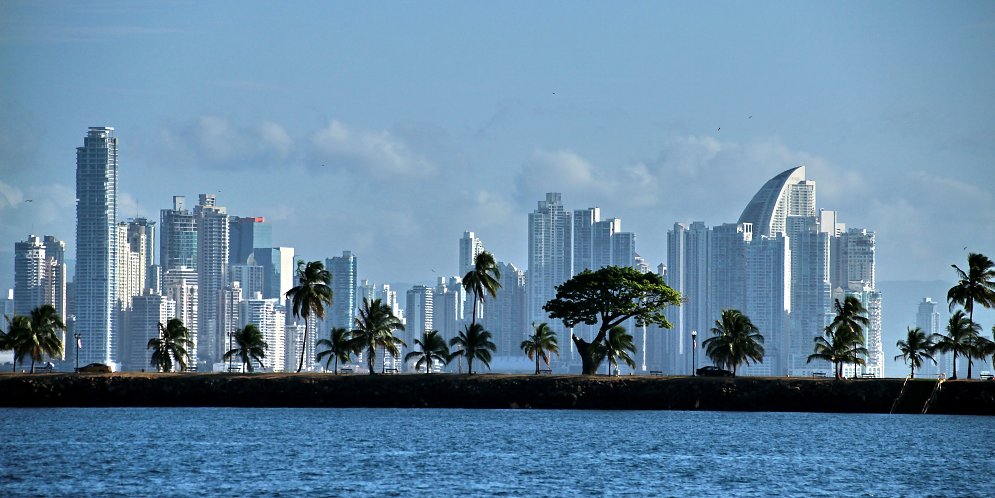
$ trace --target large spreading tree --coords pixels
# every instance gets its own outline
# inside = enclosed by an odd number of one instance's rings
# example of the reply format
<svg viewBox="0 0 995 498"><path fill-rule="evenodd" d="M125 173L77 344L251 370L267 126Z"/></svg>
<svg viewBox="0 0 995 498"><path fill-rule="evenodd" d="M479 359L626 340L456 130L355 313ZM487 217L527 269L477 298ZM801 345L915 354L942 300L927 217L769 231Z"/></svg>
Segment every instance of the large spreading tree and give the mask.
<svg viewBox="0 0 995 498"><path fill-rule="evenodd" d="M561 319L568 328L581 323L592 325L600 324L598 332L591 343L573 334L572 339L582 360L583 373L587 375L595 374L601 361L595 352L603 347L609 330L631 318L635 318L637 326L654 324L666 328L672 327L663 312L668 305L680 305L681 295L665 284L661 276L651 272L641 273L633 268L613 266L608 266L595 271L585 270L557 287L556 297L542 307L552 319Z"/></svg>

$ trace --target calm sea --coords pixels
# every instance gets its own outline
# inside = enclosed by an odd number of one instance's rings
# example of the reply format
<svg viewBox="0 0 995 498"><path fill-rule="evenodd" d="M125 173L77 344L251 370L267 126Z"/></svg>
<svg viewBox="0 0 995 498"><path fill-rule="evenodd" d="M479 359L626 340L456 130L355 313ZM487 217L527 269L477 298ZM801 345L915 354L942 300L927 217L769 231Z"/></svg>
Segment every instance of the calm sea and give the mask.
<svg viewBox="0 0 995 498"><path fill-rule="evenodd" d="M995 496L995 418L956 416L905 416L778 413L497 410L114 408L110 409L0 409L0 496L451 496L458 495L539 496Z"/></svg>

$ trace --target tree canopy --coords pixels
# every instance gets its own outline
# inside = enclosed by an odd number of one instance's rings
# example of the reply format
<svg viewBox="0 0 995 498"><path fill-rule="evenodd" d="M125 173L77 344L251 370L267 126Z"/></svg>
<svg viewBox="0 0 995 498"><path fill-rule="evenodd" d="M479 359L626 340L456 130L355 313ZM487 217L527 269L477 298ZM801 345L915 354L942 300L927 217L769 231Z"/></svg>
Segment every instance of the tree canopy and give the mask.
<svg viewBox="0 0 995 498"><path fill-rule="evenodd" d="M572 327L581 323L591 325L600 324L598 334L590 343L577 336L573 338L583 362L583 373L595 374L598 364L590 348L590 344L601 344L611 328L631 318L635 318L637 326L656 324L666 329L672 327L663 312L668 305L679 305L682 299L679 293L665 284L661 276L651 272L642 273L630 267L608 266L595 271L585 270L557 287L556 297L542 307L552 319L561 319L566 327Z"/></svg>

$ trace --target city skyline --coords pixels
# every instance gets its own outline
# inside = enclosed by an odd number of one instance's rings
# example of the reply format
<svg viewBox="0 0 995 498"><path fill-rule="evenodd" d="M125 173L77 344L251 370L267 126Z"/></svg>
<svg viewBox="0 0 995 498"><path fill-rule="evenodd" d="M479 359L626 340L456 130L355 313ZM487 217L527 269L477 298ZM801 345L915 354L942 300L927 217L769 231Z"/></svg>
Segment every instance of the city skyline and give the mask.
<svg viewBox="0 0 995 498"><path fill-rule="evenodd" d="M116 126L121 145L120 217L153 219L173 195L215 194L232 213L265 217L274 224L273 238L314 260L348 250L363 255L368 278L416 283L429 271L453 260L447 234L473 230L501 260L524 267L528 257L519 223L543 192L561 192L573 207L606 206L640 237L641 254L651 267L665 260L667 231L674 220L701 220L710 225L732 220L762 181L787 168L805 163L820 181L820 199L850 215L850 224L879 227L880 280L949 280L948 265L995 244L995 199L981 186L995 183L991 169L995 72L990 66L995 10L989 3L966 3L953 10L919 3L899 9L885 5L725 6L681 6L642 4L585 9L526 6L499 12L456 4L447 9L404 5L338 7L304 2L270 13L275 6L250 2L243 10L201 5L201 16L182 16L183 8L106 3L103 7L6 2L0 8L0 63L17 69L0 75L0 216L0 251L31 233L55 234L75 255L73 228L64 213L74 204L72 170L63 153L86 125ZM99 64L65 56L67 47L104 55ZM57 90L64 72L74 74L74 93ZM950 237L923 237L929 226L944 226ZM579 34L591 29L608 30L596 43ZM270 20L262 33L246 29L262 18ZM325 18L337 29L313 29ZM351 224L359 211L370 226Z"/></svg>

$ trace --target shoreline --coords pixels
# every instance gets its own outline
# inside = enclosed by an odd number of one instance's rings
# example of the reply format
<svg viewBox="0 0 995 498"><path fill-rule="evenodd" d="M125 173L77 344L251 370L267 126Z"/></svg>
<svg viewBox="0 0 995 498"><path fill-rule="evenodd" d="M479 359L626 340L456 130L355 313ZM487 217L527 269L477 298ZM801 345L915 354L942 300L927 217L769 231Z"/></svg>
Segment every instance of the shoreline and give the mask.
<svg viewBox="0 0 995 498"><path fill-rule="evenodd" d="M919 413L935 391L936 380L879 379L836 380L832 379L739 377L735 378L630 376L616 377L565 375L511 375L499 374L465 375L443 374L360 375L304 374L186 374L130 373L88 374L47 373L43 374L0 374L0 407L303 407L545 409L668 410L863 413L907 413ZM929 404L928 414L995 415L995 381L945 381Z"/></svg>

